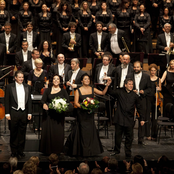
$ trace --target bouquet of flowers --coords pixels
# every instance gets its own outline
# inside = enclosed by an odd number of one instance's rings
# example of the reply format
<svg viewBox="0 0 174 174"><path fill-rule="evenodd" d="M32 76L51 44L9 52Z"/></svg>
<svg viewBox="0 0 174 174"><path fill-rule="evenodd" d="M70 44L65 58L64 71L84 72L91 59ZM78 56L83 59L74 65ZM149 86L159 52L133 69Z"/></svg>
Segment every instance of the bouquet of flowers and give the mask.
<svg viewBox="0 0 174 174"><path fill-rule="evenodd" d="M49 108L52 109L56 110L56 112L61 113L67 110L68 110L68 105L70 104L67 103L65 98L55 97L55 98L51 100L53 101L49 104Z"/></svg>
<svg viewBox="0 0 174 174"><path fill-rule="evenodd" d="M84 99L82 103L80 104L82 109L90 111L87 113L91 114L94 110L95 109L99 107L99 101L95 99L87 97L88 98Z"/></svg>

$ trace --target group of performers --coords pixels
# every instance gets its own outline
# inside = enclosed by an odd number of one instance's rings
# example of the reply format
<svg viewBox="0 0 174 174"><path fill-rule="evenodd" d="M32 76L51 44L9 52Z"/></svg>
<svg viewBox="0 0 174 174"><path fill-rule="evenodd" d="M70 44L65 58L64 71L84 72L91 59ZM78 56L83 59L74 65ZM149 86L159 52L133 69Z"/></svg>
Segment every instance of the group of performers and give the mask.
<svg viewBox="0 0 174 174"><path fill-rule="evenodd" d="M43 88L45 88L41 101L43 105L43 109L42 126L40 151L47 155L53 153L59 153L63 152L68 155L73 156L93 156L103 152L103 148L96 129L94 119L94 113L89 113L81 108L81 103L86 97L93 98L96 94L101 95L110 94L117 102L117 108L113 120L115 127L115 146L114 151L111 155L119 154L120 150L123 132L125 137L125 153L126 157L131 157L131 149L133 138L133 129L135 121L134 114L136 106L139 115L138 144L144 144L144 136L149 140L153 140L157 138L157 119L155 115L155 93L164 89L164 108L167 103L174 103L173 95L174 69L174 60L171 60L169 66L163 75L161 79L157 76L158 67L154 64L149 65L150 77L146 72L142 71L142 63L138 61L130 64L130 56L126 53L122 55L120 66L115 67L111 62L112 57L110 53L105 53L102 58L102 63L97 64L95 71L95 77L93 82L103 84L103 91L99 90L92 85L90 76L80 69L80 61L76 58L71 59L71 65L65 63L65 58L63 54L58 54L57 59L58 63L50 67L49 72L43 69L43 62L39 57L39 51L35 49L32 53L32 58L28 61L24 62L22 69L15 72L15 82L11 84L7 85L5 92L5 109L6 117L10 122L10 144L12 156L24 157L25 136L26 132L27 120L31 120L32 116L32 105L31 94L40 94ZM60 114L54 110L49 108L49 103L56 97L64 98L70 103L69 95L71 91L75 91L74 102L76 112L74 112L71 104L69 104L69 110ZM64 119L67 112L72 112L77 119L76 123L67 139L64 145ZM161 85L166 80L166 86L162 88ZM28 74L29 65L32 68ZM150 111L152 115L150 118Z"/></svg>

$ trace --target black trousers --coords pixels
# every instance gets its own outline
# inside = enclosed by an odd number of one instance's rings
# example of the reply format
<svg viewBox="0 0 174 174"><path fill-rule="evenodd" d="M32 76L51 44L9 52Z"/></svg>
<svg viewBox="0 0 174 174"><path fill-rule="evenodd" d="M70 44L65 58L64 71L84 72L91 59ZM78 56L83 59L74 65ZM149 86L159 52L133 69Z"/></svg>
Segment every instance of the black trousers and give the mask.
<svg viewBox="0 0 174 174"><path fill-rule="evenodd" d="M11 111L10 131L10 142L11 152L14 153L22 153L24 151L25 143L26 130L27 120L27 112L24 110L23 112L21 109L17 111L13 109Z"/></svg>
<svg viewBox="0 0 174 174"><path fill-rule="evenodd" d="M122 126L118 124L116 124L115 127L115 149L114 149L116 153L120 153L120 150L122 138L123 133L124 133L125 139L125 154L127 155L131 155L131 150L133 138L133 126L128 127Z"/></svg>

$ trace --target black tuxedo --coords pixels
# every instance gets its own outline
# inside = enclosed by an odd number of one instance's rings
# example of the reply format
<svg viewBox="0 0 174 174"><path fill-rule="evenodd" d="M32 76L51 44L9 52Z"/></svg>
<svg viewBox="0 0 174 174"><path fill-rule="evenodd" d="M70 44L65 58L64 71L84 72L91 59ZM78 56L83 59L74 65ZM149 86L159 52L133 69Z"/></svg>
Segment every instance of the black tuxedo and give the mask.
<svg viewBox="0 0 174 174"><path fill-rule="evenodd" d="M138 135L138 141L141 142L143 141L144 137L145 136L149 137L151 135L146 135L150 133L150 126L149 128L150 122L150 109L147 104L147 95L148 97L151 93L152 87L150 79L150 76L147 74L143 72L142 71L142 75L139 85L139 90L143 90L144 92L144 94L140 94L138 102L140 103L145 117L144 116L145 120L143 121L149 121L143 126L141 126L139 122ZM127 78L130 78L134 80L134 89L133 87L134 91L136 88L135 84L135 80L134 73L132 73L127 75Z"/></svg>
<svg viewBox="0 0 174 174"><path fill-rule="evenodd" d="M114 85L114 89L119 88L120 88L121 77L122 75L122 70L121 65L119 65L116 67L115 74ZM127 75L134 72L133 66L131 62L130 64L129 62Z"/></svg>
<svg viewBox="0 0 174 174"><path fill-rule="evenodd" d="M56 65L52 65L49 70L49 78L53 76L55 74L59 74L58 65L59 64L54 64ZM66 81L70 80L68 78L68 73L70 69L71 71L71 66L69 64L65 63L64 65L64 69L65 81Z"/></svg>
<svg viewBox="0 0 174 174"><path fill-rule="evenodd" d="M156 47L160 52L165 51L164 48L167 47L166 36L165 38L165 33L161 33L163 34L158 35L157 39L157 43ZM174 34L172 33L170 33L171 42L172 40L174 43L174 39L173 41Z"/></svg>
<svg viewBox="0 0 174 174"><path fill-rule="evenodd" d="M21 71L23 71L25 80L26 82L28 78L28 76L30 72L33 68L32 62L32 58L29 60L24 62L22 66Z"/></svg>
<svg viewBox="0 0 174 174"><path fill-rule="evenodd" d="M117 29L118 31L117 36L117 40L119 47L121 50L121 52L124 48L125 50L125 47L122 41L122 36L127 44L128 42L125 36L125 32L123 30L119 29ZM111 44L110 40L112 35L113 34L109 33L109 46L110 52L114 55L112 56L116 55L112 52L111 48Z"/></svg>
<svg viewBox="0 0 174 174"><path fill-rule="evenodd" d="M17 110L18 108L18 104L16 84L14 83L12 83L6 86L5 95L5 114L10 114L11 121L10 122L10 142L11 152L14 153L19 153L19 154L23 153L25 145L25 138L27 122L27 116L32 113L32 108L31 93L30 86L26 85L28 84L23 84L25 93L25 109L23 112L21 109Z"/></svg>
<svg viewBox="0 0 174 174"><path fill-rule="evenodd" d="M16 49L17 39L15 34L11 33L10 32L11 37L10 35L9 43L9 47L8 51L11 53L14 53L15 49ZM6 44L5 33L1 33L0 36L0 43L5 45L6 47Z"/></svg>
<svg viewBox="0 0 174 174"><path fill-rule="evenodd" d="M37 47L38 49L39 43L39 35L37 34L38 33L33 31L33 39L32 37L33 44L33 48ZM28 42L27 35L27 31L26 31L21 34L20 43L20 48L22 44L23 39L24 40L27 40Z"/></svg>
<svg viewBox="0 0 174 174"><path fill-rule="evenodd" d="M4 56L6 52L6 46L4 44L0 43L0 65L3 65L4 57Z"/></svg>
<svg viewBox="0 0 174 174"><path fill-rule="evenodd" d="M70 32L67 32L63 34L62 45L62 46L64 49L64 51L65 57L70 58L75 58L77 57L78 59L79 55L78 53L80 46L81 48L81 35L77 33L75 33L75 37L76 45L74 45L74 51L71 51L68 49L70 40L71 39L70 34Z"/></svg>
<svg viewBox="0 0 174 174"><path fill-rule="evenodd" d="M22 66L24 61L22 50L17 52L16 52L15 56L15 60L16 66ZM31 59L31 51L28 51L27 54L27 60Z"/></svg>
<svg viewBox="0 0 174 174"><path fill-rule="evenodd" d="M84 73L85 75L85 72L81 70L79 70L79 72L77 74L76 78L72 80L75 80L75 84L77 84L77 88L78 88L82 86L81 79L81 77ZM73 74L72 70L69 70L68 73L68 81L71 81L72 74ZM70 92L69 87L68 85L67 88L68 94Z"/></svg>
<svg viewBox="0 0 174 174"><path fill-rule="evenodd" d="M95 56L95 52L97 52L98 48L98 43L97 32L95 32L91 34L90 37L89 41L89 45L94 55L92 56L97 57ZM108 34L104 32L102 32L101 43L101 49L104 53L105 52L108 50L108 44L109 40L108 38Z"/></svg>
<svg viewBox="0 0 174 174"><path fill-rule="evenodd" d="M99 80L101 69L103 65L104 64L101 64L97 66L95 71L94 82L95 83L99 83ZM114 80L114 74L115 68L113 64L111 63L110 62L108 69L107 76L111 77L112 81Z"/></svg>

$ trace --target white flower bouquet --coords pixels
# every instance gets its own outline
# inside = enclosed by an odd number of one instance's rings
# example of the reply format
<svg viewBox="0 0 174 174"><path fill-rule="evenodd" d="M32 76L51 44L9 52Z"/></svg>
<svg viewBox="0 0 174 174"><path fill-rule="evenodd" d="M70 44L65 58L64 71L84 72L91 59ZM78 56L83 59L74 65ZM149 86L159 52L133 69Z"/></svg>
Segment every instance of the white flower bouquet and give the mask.
<svg viewBox="0 0 174 174"><path fill-rule="evenodd" d="M65 98L55 97L55 98L51 100L53 101L49 104L49 108L52 109L56 110L56 112L60 113L64 112L68 110L68 105L70 104L67 103Z"/></svg>

